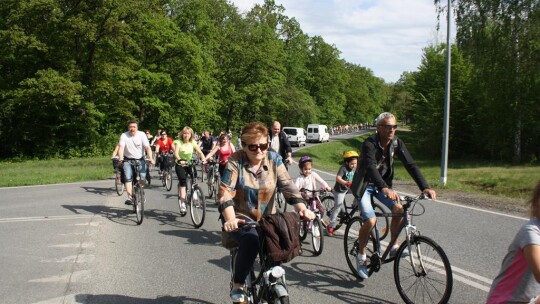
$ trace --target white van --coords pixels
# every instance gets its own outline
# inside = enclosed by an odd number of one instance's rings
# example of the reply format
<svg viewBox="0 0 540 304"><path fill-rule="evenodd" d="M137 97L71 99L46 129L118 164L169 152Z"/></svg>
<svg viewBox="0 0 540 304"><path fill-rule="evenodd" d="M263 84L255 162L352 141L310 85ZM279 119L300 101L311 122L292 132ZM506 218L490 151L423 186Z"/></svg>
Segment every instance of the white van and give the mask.
<svg viewBox="0 0 540 304"><path fill-rule="evenodd" d="M307 128L307 142L319 142L321 143L326 141L327 143L329 140L329 136L328 129L326 125L314 124L309 124Z"/></svg>
<svg viewBox="0 0 540 304"><path fill-rule="evenodd" d="M287 137L291 145L294 145L299 147L306 144L306 133L305 129L294 127L283 127L282 129L287 135Z"/></svg>

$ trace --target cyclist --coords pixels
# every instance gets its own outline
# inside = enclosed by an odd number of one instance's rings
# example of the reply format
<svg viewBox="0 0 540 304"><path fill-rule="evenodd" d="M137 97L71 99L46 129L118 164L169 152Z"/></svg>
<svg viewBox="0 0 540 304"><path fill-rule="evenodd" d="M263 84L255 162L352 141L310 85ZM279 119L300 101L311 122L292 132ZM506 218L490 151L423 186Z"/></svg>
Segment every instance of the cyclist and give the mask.
<svg viewBox="0 0 540 304"><path fill-rule="evenodd" d="M288 165L292 163L292 149L285 132L281 130L281 123L275 120L272 126L272 131L269 136L269 142L270 140L272 150L276 152L283 158L286 167L288 170Z"/></svg>
<svg viewBox="0 0 540 304"><path fill-rule="evenodd" d="M158 160L159 166L159 174L161 175L163 171L166 159L166 154L170 152L172 152L172 146L173 142L172 139L167 136L167 132L164 130L160 133L161 138L157 141L156 146L156 152Z"/></svg>
<svg viewBox="0 0 540 304"><path fill-rule="evenodd" d="M223 228L239 246L235 265L232 289L230 295L233 302L240 302L245 299L245 294L242 288L249 271L255 260L259 251L259 237L256 229L252 227L249 231L237 230L239 223L243 223L245 219L259 220L262 214L276 213L276 209L273 204L274 200L275 188L279 187L288 203L294 205L300 216L311 220L315 219L315 214L308 209L297 188L291 179L283 163L282 157L272 151L268 151L269 146L268 139L268 129L259 123L253 122L247 124L242 130L241 138L243 149L231 155L223 174L219 194L219 210L223 224Z"/></svg>
<svg viewBox="0 0 540 304"><path fill-rule="evenodd" d="M298 162L301 175L297 177L295 181L295 185L300 189L314 190L318 190L320 188L316 185L320 184L325 190L330 191L332 189L327 183L324 179L322 179L318 173L312 171L313 169L313 160L308 156L301 156ZM301 195L307 200L312 194L310 193Z"/></svg>
<svg viewBox="0 0 540 304"><path fill-rule="evenodd" d="M219 168L219 172L220 176L222 176L229 157L232 153L236 152L234 145L232 145L229 138L227 134L223 133L219 136L219 146L214 147L206 156L205 159L207 161L213 157L217 152L218 156Z"/></svg>
<svg viewBox="0 0 540 304"><path fill-rule="evenodd" d="M123 164L123 168L125 180L125 186L127 194L127 199L125 202L126 205L132 205L132 188L133 172L131 164L123 161L125 158L132 159L136 159L142 169L140 170L141 178L140 183L143 184L146 179L147 166L144 160L145 154L145 150L150 163L154 164L151 148L147 137L144 132L138 131L138 123L135 119L128 122L128 131L122 134L119 141L119 151L118 149L119 162Z"/></svg>
<svg viewBox="0 0 540 304"><path fill-rule="evenodd" d="M340 211L344 208L343 204L347 193L349 190L357 166L359 155L356 151L347 151L343 153L343 163L341 167L340 167L336 176L336 182L332 191L335 199L335 204L331 215L330 216L329 223L327 227L327 232L329 236L333 236L335 226L337 217Z"/></svg>
<svg viewBox="0 0 540 304"><path fill-rule="evenodd" d="M407 149L403 141L395 136L397 127L395 116L387 111L379 115L376 120L376 127L377 133L365 140L362 146L361 158L351 186L359 207L363 222L358 235L360 253L356 257L359 276L364 279L368 278L366 263L366 247L369 235L376 222L376 217L371 202L371 194L395 213L403 213L403 208L399 201L399 196L392 188L394 169L393 157L397 156L401 161L422 192L435 200L436 192L430 188ZM399 217L393 217L391 223L391 244L396 237L395 232L399 231L403 218ZM390 257L397 254L398 244L391 248Z"/></svg>
<svg viewBox="0 0 540 304"><path fill-rule="evenodd" d="M203 153L197 145L194 139L194 134L192 128L185 126L179 134L179 139L173 141L173 150L176 161L175 170L179 181L178 186L178 198L182 215L186 214L186 196L187 174L192 174L191 170L191 166L188 166L192 159L194 150L198 154L201 160L205 163L205 157Z"/></svg>

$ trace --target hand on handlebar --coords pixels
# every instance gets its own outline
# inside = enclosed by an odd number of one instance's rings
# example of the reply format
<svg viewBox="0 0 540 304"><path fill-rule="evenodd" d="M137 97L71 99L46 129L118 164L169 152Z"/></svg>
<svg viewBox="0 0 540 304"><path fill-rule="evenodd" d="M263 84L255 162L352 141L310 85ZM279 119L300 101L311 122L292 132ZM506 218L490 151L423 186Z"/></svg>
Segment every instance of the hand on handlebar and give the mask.
<svg viewBox="0 0 540 304"><path fill-rule="evenodd" d="M349 188L351 187L351 182L346 182L345 185L348 189Z"/></svg>
<svg viewBox="0 0 540 304"><path fill-rule="evenodd" d="M303 219L311 220L315 219L316 216L315 213L310 210L306 208L300 211L299 212L300 217Z"/></svg>
<svg viewBox="0 0 540 304"><path fill-rule="evenodd" d="M394 201L396 201L400 198L399 197L397 193L397 192L389 188L383 188L382 191L385 196L390 199Z"/></svg>
<svg viewBox="0 0 540 304"><path fill-rule="evenodd" d="M427 196L433 200L437 199L436 198L436 193L433 189L427 188L423 190L423 193L427 195Z"/></svg>
<svg viewBox="0 0 540 304"><path fill-rule="evenodd" d="M245 220L236 218L233 218L233 219L226 221L223 226L224 231L230 232L238 229L238 225L241 224L245 223Z"/></svg>

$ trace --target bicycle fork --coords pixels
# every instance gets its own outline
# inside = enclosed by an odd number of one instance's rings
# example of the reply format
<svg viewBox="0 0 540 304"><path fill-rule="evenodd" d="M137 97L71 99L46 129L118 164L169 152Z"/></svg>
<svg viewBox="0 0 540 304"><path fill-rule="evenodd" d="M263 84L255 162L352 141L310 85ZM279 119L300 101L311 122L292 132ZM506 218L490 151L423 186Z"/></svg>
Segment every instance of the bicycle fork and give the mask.
<svg viewBox="0 0 540 304"><path fill-rule="evenodd" d="M410 225L405 226L406 238L406 246L409 251L409 261L415 275L417 277L426 275L426 271L420 246L415 246L414 251L411 244L417 232L416 226ZM414 256L416 255L416 262Z"/></svg>
<svg viewBox="0 0 540 304"><path fill-rule="evenodd" d="M288 296L288 292L286 287L285 270L280 266L274 266L269 270L265 271L263 275L265 282L268 291L273 291L273 295L277 298L280 298L284 296Z"/></svg>

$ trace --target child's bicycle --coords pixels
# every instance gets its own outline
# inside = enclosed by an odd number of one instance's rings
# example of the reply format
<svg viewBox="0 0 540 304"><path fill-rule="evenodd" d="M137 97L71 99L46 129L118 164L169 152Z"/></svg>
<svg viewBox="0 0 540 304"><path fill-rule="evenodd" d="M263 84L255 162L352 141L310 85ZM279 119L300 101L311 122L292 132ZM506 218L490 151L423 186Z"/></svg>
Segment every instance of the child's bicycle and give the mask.
<svg viewBox="0 0 540 304"><path fill-rule="evenodd" d="M400 245L394 257L390 257L390 252L396 241L394 240L382 251L379 233L378 229L372 229L367 248L368 254L367 267L369 276L380 270L381 266L387 263L394 262L394 280L401 298L407 303L447 303L451 295L453 284L453 277L450 263L444 251L436 242L420 233L412 223L412 217L421 215L425 212L425 208L419 201L427 198L424 194L414 197L404 197L400 198L403 208L403 213L397 214L389 213L377 214L377 218L392 216L405 218L399 232L405 229L406 239ZM353 217L348 223L345 231L344 248L347 263L351 271L356 277L360 279L356 267L356 257L359 253L358 233L362 223L360 217ZM415 212L417 206L421 207L421 211ZM374 228L379 224L377 220Z"/></svg>
<svg viewBox="0 0 540 304"><path fill-rule="evenodd" d="M358 208L356 201L348 204L347 198L344 199L342 211L334 211L337 206L335 206L335 198L332 196L327 196L322 198L322 204L325 210L322 216L322 223L325 228L327 228L330 222L330 218L333 212L338 212L336 219L336 225L333 227L336 232L342 225L346 225L354 218ZM379 232L379 239L381 240L385 239L389 232L389 220L388 216L384 216L385 212L382 204L376 200L374 194L371 197L371 203L378 219L378 223L377 228Z"/></svg>
<svg viewBox="0 0 540 304"><path fill-rule="evenodd" d="M325 190L311 190L302 188L299 192L307 194L310 197L307 201L307 208L315 213L316 215L315 219L310 221L301 220L300 225L300 240L303 241L306 239L308 232L312 235L312 244L315 256L321 255L323 248L324 243L323 230L323 226L321 218L321 214L324 214L325 211L320 199L319 198L319 193L322 197L328 192Z"/></svg>
<svg viewBox="0 0 540 304"><path fill-rule="evenodd" d="M289 304L289 298L285 276L285 269L278 264L271 263L268 258L263 235L258 222L254 221L247 221L243 224L239 224L239 229L243 229L248 230L252 228L257 228L260 236L261 243L258 257L255 261L246 279L244 289L247 297L241 303L251 304L258 303L274 303ZM230 288L232 288L234 273L234 267L239 247L235 247L230 250L230 269L231 277Z"/></svg>

